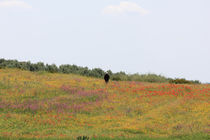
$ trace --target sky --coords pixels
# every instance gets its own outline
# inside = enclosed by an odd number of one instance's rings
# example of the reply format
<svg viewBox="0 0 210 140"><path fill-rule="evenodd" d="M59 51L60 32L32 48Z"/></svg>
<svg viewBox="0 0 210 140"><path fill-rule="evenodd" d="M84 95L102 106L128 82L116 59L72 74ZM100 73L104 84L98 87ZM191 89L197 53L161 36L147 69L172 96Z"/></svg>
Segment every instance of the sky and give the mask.
<svg viewBox="0 0 210 140"><path fill-rule="evenodd" d="M191 80L199 80L202 82L210 82L210 0L52 0L0 0L0 58L11 59L16 59L20 61L42 62L46 63L59 65L64 64L75 64L79 66L86 66L90 68L101 68L104 70L111 70L115 72L123 71L129 74L137 73L141 74L150 73L160 74L172 78L185 78Z"/></svg>

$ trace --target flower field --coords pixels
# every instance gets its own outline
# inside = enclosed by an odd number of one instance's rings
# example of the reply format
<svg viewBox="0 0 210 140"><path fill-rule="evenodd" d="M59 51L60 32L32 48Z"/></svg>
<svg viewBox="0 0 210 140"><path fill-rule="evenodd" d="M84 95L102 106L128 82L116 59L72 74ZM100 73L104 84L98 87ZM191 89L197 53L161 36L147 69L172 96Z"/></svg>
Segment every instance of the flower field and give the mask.
<svg viewBox="0 0 210 140"><path fill-rule="evenodd" d="M199 135L199 138L208 139L210 132L210 85L184 85L143 83L139 82L118 82L112 81L107 85L103 80L68 74L54 74L42 72L38 72L34 73L15 69L0 69L0 137L5 138L43 138L75 139L79 136L87 136L93 139L105 138L116 139L120 138L129 139L138 139L142 137L153 138L178 138L182 136L194 136Z"/></svg>

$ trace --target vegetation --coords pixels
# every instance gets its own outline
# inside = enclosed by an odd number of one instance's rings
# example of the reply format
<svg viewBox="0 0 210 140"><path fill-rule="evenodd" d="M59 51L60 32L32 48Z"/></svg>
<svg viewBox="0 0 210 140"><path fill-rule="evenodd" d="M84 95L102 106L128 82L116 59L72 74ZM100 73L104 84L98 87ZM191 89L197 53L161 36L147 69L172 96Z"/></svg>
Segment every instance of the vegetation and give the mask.
<svg viewBox="0 0 210 140"><path fill-rule="evenodd" d="M197 80L193 81L194 80L189 81L191 80L187 80L183 78L182 79L176 78L178 79L173 79L169 80L170 83L181 84L199 84L201 83Z"/></svg>
<svg viewBox="0 0 210 140"><path fill-rule="evenodd" d="M103 78L106 72L103 70L99 68L89 69L86 67L82 67L74 65L62 65L58 67L54 64L51 65L47 64L45 65L44 63L40 62L34 64L29 61L30 62L19 62L16 60L10 60L0 59L0 69L3 68L17 68L22 70L26 70L34 72L40 71L44 71L52 73L57 73L72 74L76 74L84 76L99 78ZM111 76L111 80L118 81L135 81L142 82L161 83L169 83L184 84L188 83L193 84L198 84L201 82L197 81L190 81L183 79L175 79L167 78L163 76L154 74L143 74L141 75L137 73L135 74L127 74L124 72L120 72L114 73L110 70L108 70L107 73Z"/></svg>
<svg viewBox="0 0 210 140"><path fill-rule="evenodd" d="M197 139L202 140L209 139L210 122L209 124L210 116L209 115L210 109L209 103L210 91L210 85L198 84L181 84L157 83L152 83L121 81L112 81L108 84L105 84L104 80L96 78L84 77L72 74L68 74L41 72L33 72L16 69L7 69L0 69L0 139L47 139L66 139L89 138L92 140L124 139L136 140L140 139L147 140L152 140L156 139L163 140L190 140Z"/></svg>

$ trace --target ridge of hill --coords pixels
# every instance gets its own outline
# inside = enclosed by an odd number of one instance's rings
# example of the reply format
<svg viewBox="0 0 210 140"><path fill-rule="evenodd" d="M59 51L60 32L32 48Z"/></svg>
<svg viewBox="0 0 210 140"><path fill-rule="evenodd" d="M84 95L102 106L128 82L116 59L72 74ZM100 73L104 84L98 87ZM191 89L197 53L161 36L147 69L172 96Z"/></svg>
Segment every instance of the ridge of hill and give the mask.
<svg viewBox="0 0 210 140"><path fill-rule="evenodd" d="M75 65L61 65L58 67L54 64L51 65L42 63L43 62L33 63L29 62L31 61L25 62L20 62L16 60L10 60L0 59L0 69L3 68L16 68L24 70L26 70L34 72L41 71L45 71L53 73L75 74L76 74L84 76L99 78L103 78L106 72L107 73L111 76L111 80L118 81L135 81L142 82L161 83L167 83L186 84L200 84L200 81L196 80L187 80L183 78L179 79L175 78L175 79L170 78L166 78L165 76L154 74L148 73L150 74L137 74L139 73L133 74L125 74L127 73L120 71L122 72L113 73L111 70L105 71L100 68L89 69L88 67L83 67Z"/></svg>

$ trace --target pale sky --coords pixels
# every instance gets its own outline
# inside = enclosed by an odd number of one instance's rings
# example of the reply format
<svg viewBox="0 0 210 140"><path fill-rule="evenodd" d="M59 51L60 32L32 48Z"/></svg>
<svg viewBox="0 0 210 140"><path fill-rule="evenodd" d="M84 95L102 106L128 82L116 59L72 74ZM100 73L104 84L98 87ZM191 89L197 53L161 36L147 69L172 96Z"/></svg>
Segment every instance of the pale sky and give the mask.
<svg viewBox="0 0 210 140"><path fill-rule="evenodd" d="M210 0L0 0L0 58L11 59L16 59L20 61L42 62L50 64L54 63L58 65L63 64L75 64L81 66L86 66L90 68L94 68L98 67L107 70L111 69L114 72L124 71L131 74L137 72L141 74L150 73L161 74L168 77L176 78L185 78L191 80L199 80L202 82L210 82Z"/></svg>

